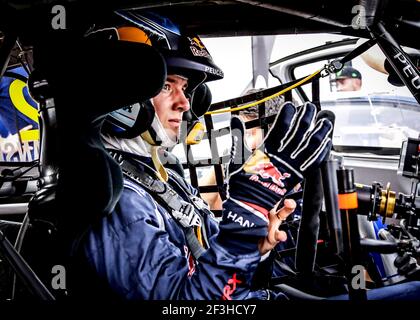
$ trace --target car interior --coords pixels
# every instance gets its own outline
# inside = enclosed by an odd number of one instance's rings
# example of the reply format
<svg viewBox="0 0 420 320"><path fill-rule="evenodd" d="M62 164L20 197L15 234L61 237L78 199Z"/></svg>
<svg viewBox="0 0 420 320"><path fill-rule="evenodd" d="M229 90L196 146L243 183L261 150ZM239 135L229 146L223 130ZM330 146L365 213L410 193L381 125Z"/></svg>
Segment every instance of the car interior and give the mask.
<svg viewBox="0 0 420 320"><path fill-rule="evenodd" d="M276 81L275 85L213 103L199 118L205 129L202 143L192 146L183 141L169 154L179 159L176 167L202 195L216 195L221 202L226 199L225 170L230 158L226 144L230 143L229 118L252 106L257 106L259 118L246 121L246 129L259 128L266 134L276 115L266 115L267 102L277 97L300 106L309 101L318 107L317 119L326 118L334 123L332 151L319 170L307 177L299 190L289 195L300 203L298 209L281 227L289 238L269 255L275 266L271 274L259 274L254 285L281 290L292 300L322 300L333 296L348 295L351 300L367 299L351 286L353 266L362 265L366 271L366 290L420 280L420 188L420 43L415 36L420 28L420 2L415 0L333 1L259 1L245 0L223 1L112 1L108 2L71 0L59 2L66 13L66 29L55 29L51 9L56 3L48 1L16 1L0 2L0 80L7 77L19 85L20 95L30 94L38 106L17 107L8 116L16 118L15 135L0 136L0 300L34 299L46 301L64 299L68 296L67 290L53 287L51 266L67 264L65 253L71 249L69 239L74 239L92 222L109 214L121 195L123 176L119 165L103 146L100 133L104 118L118 109L149 99L157 94L165 77L165 65L162 57L149 46L136 47L126 43L111 43L86 39L84 34L93 26L105 26L113 21L117 10L152 10L173 20L186 32L210 38L327 34L346 36L343 40L334 41L276 58L264 57L268 62L263 68ZM363 91L346 93L336 91L336 72L349 65L363 71ZM380 72L367 65L367 53L374 46L388 64L387 73ZM358 206L346 207L342 200L349 194L357 194ZM30 130L20 130L19 117L33 119ZM70 282L84 271L82 266L68 273ZM28 77L13 73L15 66L24 66ZM221 206L211 208L216 218L222 215ZM202 179L210 173L214 178L211 183ZM8 111L0 105L0 113Z"/></svg>

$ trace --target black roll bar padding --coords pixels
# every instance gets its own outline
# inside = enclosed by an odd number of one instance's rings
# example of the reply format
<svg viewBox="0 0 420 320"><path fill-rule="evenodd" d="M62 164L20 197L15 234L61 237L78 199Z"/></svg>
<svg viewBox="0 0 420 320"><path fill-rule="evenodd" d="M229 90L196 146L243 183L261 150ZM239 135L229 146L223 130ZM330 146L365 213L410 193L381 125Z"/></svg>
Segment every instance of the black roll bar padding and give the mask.
<svg viewBox="0 0 420 320"><path fill-rule="evenodd" d="M391 66L395 71L412 94L416 100L420 103L420 71L414 64L409 57L398 44L385 27L383 23L380 21L371 27L371 34L373 38L375 38L381 50L382 50Z"/></svg>
<svg viewBox="0 0 420 320"><path fill-rule="evenodd" d="M29 88L32 94L37 96L39 104L40 133L40 156L39 158L41 187L46 185L55 184L57 179L58 167L58 157L57 153L59 149L58 143L58 135L55 100L53 99L51 89L48 83L36 69L29 77Z"/></svg>
<svg viewBox="0 0 420 320"><path fill-rule="evenodd" d="M291 300L312 300L316 301L321 300L325 300L326 298L306 293L286 284L281 283L276 285L275 284L275 288L287 295L287 297Z"/></svg>
<svg viewBox="0 0 420 320"><path fill-rule="evenodd" d="M199 187L198 176L194 165L191 164L190 157L192 158L192 150L191 145L189 145L184 142L184 149L186 152L186 156L188 168L190 175L190 180L192 185Z"/></svg>
<svg viewBox="0 0 420 320"><path fill-rule="evenodd" d="M371 25L382 15L386 5L387 1L377 0L359 0L359 5L363 7L365 11L366 26L370 26Z"/></svg>
<svg viewBox="0 0 420 320"><path fill-rule="evenodd" d="M295 262L296 270L304 277L309 276L313 274L316 256L317 245L320 223L319 215L322 207L323 192L322 185L321 173L320 169L317 169L307 176L304 183L303 202L302 215L298 235ZM319 77L315 77L312 82L312 103L314 103L319 113L320 110L319 94L320 95Z"/></svg>
<svg viewBox="0 0 420 320"><path fill-rule="evenodd" d="M369 252L375 252L383 254L395 253L398 252L398 243L396 242L384 240L380 240L364 238L360 240L361 247Z"/></svg>
<svg viewBox="0 0 420 320"><path fill-rule="evenodd" d="M17 38L16 34L6 33L2 44L0 48L0 80L3 76L3 75L7 68L12 50L15 45Z"/></svg>
<svg viewBox="0 0 420 320"><path fill-rule="evenodd" d="M320 84L319 77L315 77L312 82L312 103L316 106L318 113L321 109L320 102Z"/></svg>
<svg viewBox="0 0 420 320"><path fill-rule="evenodd" d="M371 39L363 43L347 54L341 59L339 60L342 65L344 66L345 63L350 61L365 52L369 49L376 44L376 39Z"/></svg>
<svg viewBox="0 0 420 320"><path fill-rule="evenodd" d="M221 197L222 201L226 200L226 195L224 189L224 175L221 158L218 153L217 141L217 137L214 127L211 115L204 115L204 119L207 131L207 135L210 145L212 160L215 162L217 158L219 161L219 163L213 166L214 170L216 183L220 197ZM193 169L191 165L190 171ZM195 166L194 169L195 171Z"/></svg>
<svg viewBox="0 0 420 320"><path fill-rule="evenodd" d="M29 195L37 191L38 189L37 181L30 178L24 178L14 181L6 181L0 182L0 197L8 196L13 197L22 197L26 195Z"/></svg>
<svg viewBox="0 0 420 320"><path fill-rule="evenodd" d="M340 211L338 204L338 191L336 171L339 167L338 160L334 159L330 157L321 164L321 170L322 182L324 193L324 200L330 237L330 241L336 254L342 254L343 248L342 228ZM335 114L328 110L322 110L318 116L320 117L324 117L330 120L334 128L335 122ZM333 130L330 134L330 139L333 139Z"/></svg>
<svg viewBox="0 0 420 320"><path fill-rule="evenodd" d="M2 44L0 46L0 81L3 76L8 66L9 61L11 53L15 45L17 40L16 20L15 12L9 5L4 3L0 3L0 30L4 36Z"/></svg>
<svg viewBox="0 0 420 320"><path fill-rule="evenodd" d="M343 250L343 246L342 229L340 211L338 205L338 196L337 198L338 191L337 184L336 171L338 168L338 161L333 159L329 159L321 165L322 184L324 189L324 196L325 206L330 237L329 239L335 253L338 254L342 254Z"/></svg>
<svg viewBox="0 0 420 320"><path fill-rule="evenodd" d="M304 185L302 214L299 229L296 248L295 267L299 274L303 277L309 277L313 274L315 262L319 229L320 221L319 216L322 206L323 192L321 174L320 169L317 169L307 175Z"/></svg>
<svg viewBox="0 0 420 320"><path fill-rule="evenodd" d="M309 276L313 273L315 264L318 236L320 224L319 216L322 208L322 202L325 197L324 187L327 191L328 200L333 198L330 193L338 190L329 187L329 180L336 179L332 172L328 172L325 179L326 172L324 168L328 162L329 153L321 165L321 169L317 169L307 176L304 183L303 201L302 216L300 224L296 248L295 267L303 276ZM317 120L324 118L329 119L334 126L335 120L335 116L331 111L323 110L317 114ZM332 139L333 132L331 130L330 137Z"/></svg>
<svg viewBox="0 0 420 320"><path fill-rule="evenodd" d="M293 100L292 91L291 90L287 91L284 95L285 99L285 101L290 101L292 102Z"/></svg>
<svg viewBox="0 0 420 320"><path fill-rule="evenodd" d="M308 9L307 6L297 9L288 5L283 3L281 4L275 1L267 1L245 0L236 0L239 2L268 9L274 11L278 11L289 15L298 17L323 23L329 25L336 26L342 28L348 27L348 22L344 20L341 15L337 15L332 19L321 14L320 13L321 8L313 3L314 6ZM348 9L351 10L351 8Z"/></svg>
<svg viewBox="0 0 420 320"><path fill-rule="evenodd" d="M36 275L26 262L7 239L0 229L0 250L2 255L9 264L13 269L17 275L24 283L27 288L35 295L41 300L46 301L53 301L55 300L54 296L50 292Z"/></svg>

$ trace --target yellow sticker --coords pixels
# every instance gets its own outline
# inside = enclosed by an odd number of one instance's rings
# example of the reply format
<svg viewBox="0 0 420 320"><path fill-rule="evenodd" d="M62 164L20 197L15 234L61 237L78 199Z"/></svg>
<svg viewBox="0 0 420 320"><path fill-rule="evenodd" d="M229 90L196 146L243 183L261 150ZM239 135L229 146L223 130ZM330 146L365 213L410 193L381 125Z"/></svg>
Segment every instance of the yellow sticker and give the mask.
<svg viewBox="0 0 420 320"><path fill-rule="evenodd" d="M29 104L26 100L23 93L26 86L26 83L21 80L17 79L10 84L9 90L9 94L12 102L16 109L30 119L39 124L38 110ZM30 141L39 140L39 129L35 129L31 130L27 130L21 131L19 133L22 141Z"/></svg>

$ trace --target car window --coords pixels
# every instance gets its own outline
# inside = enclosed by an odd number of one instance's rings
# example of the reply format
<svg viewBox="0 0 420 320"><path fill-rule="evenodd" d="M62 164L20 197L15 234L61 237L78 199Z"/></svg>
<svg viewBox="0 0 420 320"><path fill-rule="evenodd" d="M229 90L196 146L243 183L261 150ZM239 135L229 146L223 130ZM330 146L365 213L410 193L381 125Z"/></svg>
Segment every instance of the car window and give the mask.
<svg viewBox="0 0 420 320"><path fill-rule="evenodd" d="M420 131L420 106L406 87L397 87L387 82L387 75L370 68L361 58L357 57L343 69L351 70L355 79L361 77L361 87L348 87L343 89L341 81L349 78L340 77L340 72L320 79L320 96L321 108L334 112L336 119L333 140L333 144L337 146L347 146L385 148L400 148L402 141L409 137L418 138ZM293 76L299 78L307 75L323 67L330 61L324 60L297 66L293 72ZM306 95L311 98L311 85L306 85L302 87Z"/></svg>

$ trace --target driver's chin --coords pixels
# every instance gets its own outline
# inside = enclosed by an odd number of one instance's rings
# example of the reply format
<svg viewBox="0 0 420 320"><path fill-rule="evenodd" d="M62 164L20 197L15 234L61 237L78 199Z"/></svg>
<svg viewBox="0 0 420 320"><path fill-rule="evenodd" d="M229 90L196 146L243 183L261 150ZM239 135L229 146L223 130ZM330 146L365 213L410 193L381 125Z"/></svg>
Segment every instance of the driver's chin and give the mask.
<svg viewBox="0 0 420 320"><path fill-rule="evenodd" d="M165 130L169 138L173 141L178 141L180 136L180 129L169 128L165 128Z"/></svg>

